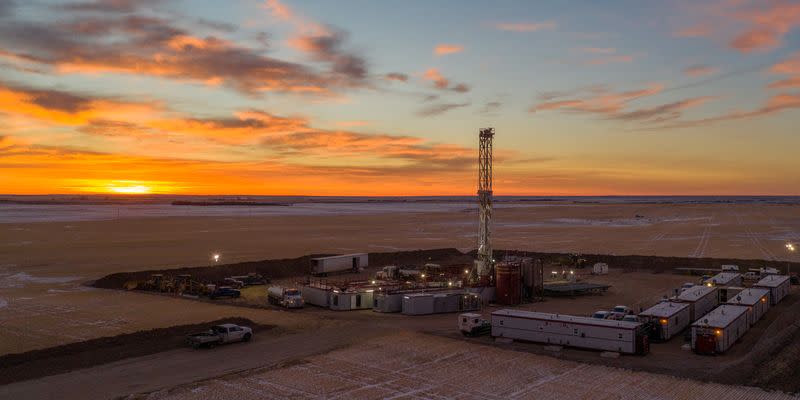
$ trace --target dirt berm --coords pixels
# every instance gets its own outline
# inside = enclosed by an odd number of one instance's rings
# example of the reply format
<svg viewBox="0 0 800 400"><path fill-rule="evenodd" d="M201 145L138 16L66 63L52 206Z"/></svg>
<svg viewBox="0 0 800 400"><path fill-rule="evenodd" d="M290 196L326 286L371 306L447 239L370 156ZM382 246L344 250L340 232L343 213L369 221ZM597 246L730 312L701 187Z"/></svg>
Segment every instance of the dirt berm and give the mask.
<svg viewBox="0 0 800 400"><path fill-rule="evenodd" d="M297 258L255 261L220 265L187 267L175 269L155 269L143 271L110 274L94 282L95 287L114 289L122 289L128 281L146 281L151 274L158 273L173 276L181 274L191 274L194 279L208 283L222 283L225 277L240 275L255 272L272 279L294 277L308 273L311 258L325 255L309 255ZM622 268L628 270L649 270L655 272L663 272L682 267L719 269L722 264L736 264L743 268L773 267L784 271L788 263L781 261L751 260L710 258L659 257L654 256L581 254L589 266L598 261L607 263L613 268ZM475 255L475 250L465 253L453 248L377 253L369 253L369 262L372 267L380 267L386 265L420 265L429 262L445 265L470 265ZM526 252L515 250L495 250L496 257L501 258L506 255L525 255L540 259L547 265L568 263L570 254L558 253ZM800 263L791 263L794 271L800 270Z"/></svg>
<svg viewBox="0 0 800 400"><path fill-rule="evenodd" d="M256 334L266 332L274 326L257 324L247 318L233 317L203 323L177 326L141 331L133 333L101 338L22 353L0 356L0 385L58 374L108 363L132 357L144 356L178 348L184 345L185 335L205 330L216 324L231 323L251 327Z"/></svg>

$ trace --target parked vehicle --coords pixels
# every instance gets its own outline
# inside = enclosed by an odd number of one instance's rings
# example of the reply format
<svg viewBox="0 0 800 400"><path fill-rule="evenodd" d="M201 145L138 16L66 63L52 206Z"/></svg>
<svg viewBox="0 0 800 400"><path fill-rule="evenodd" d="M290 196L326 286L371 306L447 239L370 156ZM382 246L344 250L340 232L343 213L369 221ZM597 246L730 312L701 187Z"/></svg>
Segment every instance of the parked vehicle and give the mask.
<svg viewBox="0 0 800 400"><path fill-rule="evenodd" d="M278 286L270 286L267 292L268 302L271 304L281 306L287 308L302 308L304 305L304 299L302 298L301 291L295 288L286 288Z"/></svg>
<svg viewBox="0 0 800 400"><path fill-rule="evenodd" d="M631 314L623 316L622 321L631 322L636 322L636 323L640 322L639 319L640 318L636 315Z"/></svg>
<svg viewBox="0 0 800 400"><path fill-rule="evenodd" d="M225 344L235 342L247 342L251 340L253 336L253 330L249 327L241 326L233 324L224 324L214 326L207 331L188 335L186 339L186 343L194 348L207 347L212 348L220 344Z"/></svg>
<svg viewBox="0 0 800 400"><path fill-rule="evenodd" d="M738 265L734 265L730 264L732 265L723 265L721 266L721 270L725 272L739 272L739 270L740 270Z"/></svg>
<svg viewBox="0 0 800 400"><path fill-rule="evenodd" d="M743 274L743 280L752 282L757 281L760 279L760 273L754 271L750 271Z"/></svg>
<svg viewBox="0 0 800 400"><path fill-rule="evenodd" d="M611 312L609 311L599 310L601 311L596 311L592 316L592 318L599 319L606 319L610 316Z"/></svg>
<svg viewBox="0 0 800 400"><path fill-rule="evenodd" d="M491 332L491 323L484 319L482 319L480 314L472 313L464 313L459 315L459 329L464 336L469 336L473 337L488 334Z"/></svg>
<svg viewBox="0 0 800 400"><path fill-rule="evenodd" d="M241 296L241 292L237 289L227 286L222 286L216 287L211 292L209 296L212 299L221 298L223 297L238 298Z"/></svg>
<svg viewBox="0 0 800 400"><path fill-rule="evenodd" d="M627 315L633 314L633 311L629 307L622 305L616 305L611 311L607 319L617 320L621 320Z"/></svg>

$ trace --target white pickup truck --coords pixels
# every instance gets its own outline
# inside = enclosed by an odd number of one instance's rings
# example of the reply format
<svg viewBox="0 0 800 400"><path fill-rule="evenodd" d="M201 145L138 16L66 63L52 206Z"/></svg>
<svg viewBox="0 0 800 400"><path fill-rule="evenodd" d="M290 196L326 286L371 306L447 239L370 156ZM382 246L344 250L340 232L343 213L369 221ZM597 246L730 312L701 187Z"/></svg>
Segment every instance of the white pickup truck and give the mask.
<svg viewBox="0 0 800 400"><path fill-rule="evenodd" d="M209 331L188 335L185 341L194 348L207 347L212 348L219 344L223 344L235 342L247 342L251 340L253 336L253 332L250 327L240 326L233 324L224 324L213 326Z"/></svg>

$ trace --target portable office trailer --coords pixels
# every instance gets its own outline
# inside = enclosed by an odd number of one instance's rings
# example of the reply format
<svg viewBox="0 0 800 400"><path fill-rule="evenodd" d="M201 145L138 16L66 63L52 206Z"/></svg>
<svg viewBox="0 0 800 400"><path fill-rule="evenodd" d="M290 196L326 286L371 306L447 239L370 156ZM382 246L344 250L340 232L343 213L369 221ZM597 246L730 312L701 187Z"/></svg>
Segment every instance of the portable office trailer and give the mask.
<svg viewBox="0 0 800 400"><path fill-rule="evenodd" d="M378 293L374 293L373 298L373 311L387 313L402 312L402 302L404 293L390 293L380 292Z"/></svg>
<svg viewBox="0 0 800 400"><path fill-rule="evenodd" d="M727 300L727 304L743 306L747 306L747 317L750 326L754 325L767 311L770 307L769 300L769 290L761 288L748 288L750 289L745 289Z"/></svg>
<svg viewBox="0 0 800 400"><path fill-rule="evenodd" d="M421 315L479 310L481 306L481 299L480 294L468 292L441 292L437 293L413 293L403 295L402 306L402 313L408 315Z"/></svg>
<svg viewBox="0 0 800 400"><path fill-rule="evenodd" d="M690 303L671 302L666 301L657 304L639 313L638 316L642 322L650 322L652 328L650 332L650 339L661 341L666 341L686 328L692 321L690 317Z"/></svg>
<svg viewBox="0 0 800 400"><path fill-rule="evenodd" d="M587 317L574 316L517 310L503 309L491 313L492 336L517 340L609 351L631 354L646 354L649 350L649 341L640 323L632 322L598 319Z"/></svg>
<svg viewBox="0 0 800 400"><path fill-rule="evenodd" d="M374 291L372 290L364 290L348 291L342 292L337 290L333 290L330 295L330 301L329 308L332 310L341 311L365 309L371 309L374 305L373 297Z"/></svg>
<svg viewBox="0 0 800 400"><path fill-rule="evenodd" d="M782 300L785 296L789 294L790 286L790 277L783 275L768 275L756 283L753 287L768 289L770 292L770 304L774 306Z"/></svg>
<svg viewBox="0 0 800 400"><path fill-rule="evenodd" d="M742 286L742 274L735 272L721 272L706 280L704 283L710 283L714 286Z"/></svg>
<svg viewBox="0 0 800 400"><path fill-rule="evenodd" d="M716 287L700 286L695 286L681 292L677 297L677 301L691 304L690 305L690 319L694 321L700 316L704 315L718 305L718 293Z"/></svg>
<svg viewBox="0 0 800 400"><path fill-rule="evenodd" d="M692 339L691 346L694 351L699 354L713 354L722 353L729 349L738 339L742 337L749 328L747 313L747 307L727 304L723 304L713 310L700 318L692 324Z"/></svg>
<svg viewBox="0 0 800 400"><path fill-rule="evenodd" d="M309 304L322 307L329 307L330 301L330 295L332 292L332 288L326 286L306 285L300 285L301 293L305 304Z"/></svg>
<svg viewBox="0 0 800 400"><path fill-rule="evenodd" d="M360 268L368 266L368 253L356 253L352 254L313 258L310 261L312 275L326 275L330 273L348 271L358 271Z"/></svg>

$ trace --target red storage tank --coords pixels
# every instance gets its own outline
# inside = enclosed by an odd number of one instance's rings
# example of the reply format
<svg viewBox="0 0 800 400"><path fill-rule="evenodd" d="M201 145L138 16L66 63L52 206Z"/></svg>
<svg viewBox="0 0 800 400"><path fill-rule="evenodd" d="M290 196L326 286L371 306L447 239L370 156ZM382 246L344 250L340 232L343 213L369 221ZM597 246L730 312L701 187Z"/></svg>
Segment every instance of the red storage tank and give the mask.
<svg viewBox="0 0 800 400"><path fill-rule="evenodd" d="M516 263L500 263L495 266L496 278L495 280L496 284L496 303L503 305L515 305L520 304L521 300L520 292L521 288L521 275L520 264Z"/></svg>

